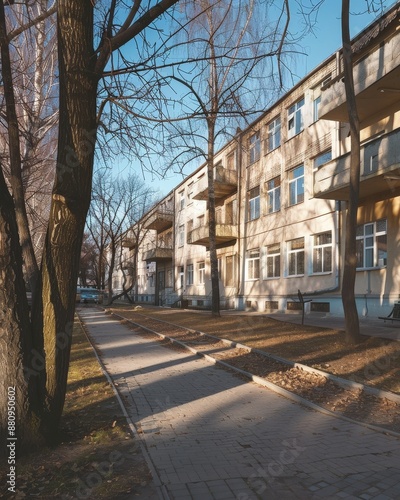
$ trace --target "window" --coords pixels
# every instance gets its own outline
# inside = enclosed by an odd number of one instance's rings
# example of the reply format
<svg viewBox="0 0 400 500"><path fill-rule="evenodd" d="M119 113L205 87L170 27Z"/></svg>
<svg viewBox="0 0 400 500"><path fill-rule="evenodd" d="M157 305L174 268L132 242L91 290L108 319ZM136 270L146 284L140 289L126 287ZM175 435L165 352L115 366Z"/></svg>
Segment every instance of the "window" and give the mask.
<svg viewBox="0 0 400 500"><path fill-rule="evenodd" d="M267 278L273 278L280 277L280 243L276 244L270 245L266 247L267 270Z"/></svg>
<svg viewBox="0 0 400 500"><path fill-rule="evenodd" d="M204 284L205 282L205 262L201 262L199 263L198 264L198 278L199 284Z"/></svg>
<svg viewBox="0 0 400 500"><path fill-rule="evenodd" d="M183 289L184 287L184 266L180 266L178 267L179 275L179 285L180 289Z"/></svg>
<svg viewBox="0 0 400 500"><path fill-rule="evenodd" d="M237 219L236 215L237 211L237 202L238 201L234 200L226 204L225 209L225 224L230 225L232 225L236 224L236 219Z"/></svg>
<svg viewBox="0 0 400 500"><path fill-rule="evenodd" d="M288 109L288 138L291 138L298 134L302 131L304 127L302 109L304 105L304 98L303 98Z"/></svg>
<svg viewBox="0 0 400 500"><path fill-rule="evenodd" d="M259 279L260 273L260 253L259 249L253 249L255 250L250 250L247 254L247 279L250 280L255 280Z"/></svg>
<svg viewBox="0 0 400 500"><path fill-rule="evenodd" d="M365 224L357 227L357 268L385 267L387 263L387 219L382 219L375 222Z"/></svg>
<svg viewBox="0 0 400 500"><path fill-rule="evenodd" d="M322 233L313 236L313 260L312 264L313 268L313 273L326 273L332 271L332 235L331 231Z"/></svg>
<svg viewBox="0 0 400 500"><path fill-rule="evenodd" d="M249 139L249 163L251 164L259 160L260 156L261 145L260 142L260 133L256 131Z"/></svg>
<svg viewBox="0 0 400 500"><path fill-rule="evenodd" d="M321 96L319 96L313 100L313 121L315 122L319 120L319 112L321 101Z"/></svg>
<svg viewBox="0 0 400 500"><path fill-rule="evenodd" d="M235 157L235 152L231 153L227 156L227 170L236 170Z"/></svg>
<svg viewBox="0 0 400 500"><path fill-rule="evenodd" d="M205 218L204 214L202 215L197 217L197 227L203 227L205 224Z"/></svg>
<svg viewBox="0 0 400 500"><path fill-rule="evenodd" d="M323 165L331 161L332 157L332 151L330 150L328 150L315 157L314 162L314 168L317 169L321 167Z"/></svg>
<svg viewBox="0 0 400 500"><path fill-rule="evenodd" d="M268 213L276 212L280 210L281 206L280 197L281 199L281 183L280 176L277 177L267 182L267 207Z"/></svg>
<svg viewBox="0 0 400 500"><path fill-rule="evenodd" d="M225 285L230 287L234 286L234 256L226 256L225 261Z"/></svg>
<svg viewBox="0 0 400 500"><path fill-rule="evenodd" d="M297 167L289 172L289 205L294 205L300 203L304 201L304 166L302 165Z"/></svg>
<svg viewBox="0 0 400 500"><path fill-rule="evenodd" d="M187 285L193 285L194 281L194 268L193 264L188 264L187 267Z"/></svg>
<svg viewBox="0 0 400 500"><path fill-rule="evenodd" d="M185 225L180 225L178 229L178 246L181 247L184 245Z"/></svg>
<svg viewBox="0 0 400 500"><path fill-rule="evenodd" d="M259 218L260 214L260 188L258 185L258 187L251 189L248 193L248 220L253 220Z"/></svg>
<svg viewBox="0 0 400 500"><path fill-rule="evenodd" d="M185 196L184 191L181 191L179 194L179 209L182 210L184 209L185 205Z"/></svg>
<svg viewBox="0 0 400 500"><path fill-rule="evenodd" d="M192 219L187 222L187 243L191 243L192 239L193 221L193 219Z"/></svg>
<svg viewBox="0 0 400 500"><path fill-rule="evenodd" d="M292 276L303 275L304 273L305 254L304 249L304 238L302 237L288 242L288 276Z"/></svg>
<svg viewBox="0 0 400 500"><path fill-rule="evenodd" d="M188 186L188 204L192 203L193 199L193 192L194 182L191 182Z"/></svg>
<svg viewBox="0 0 400 500"><path fill-rule="evenodd" d="M378 138L371 142L367 143L364 147L364 155L363 170L363 174L366 175L377 171L379 166L379 152L382 138Z"/></svg>
<svg viewBox="0 0 400 500"><path fill-rule="evenodd" d="M271 151L279 147L281 142L281 121L280 117L278 117L272 121L268 126L268 151Z"/></svg>

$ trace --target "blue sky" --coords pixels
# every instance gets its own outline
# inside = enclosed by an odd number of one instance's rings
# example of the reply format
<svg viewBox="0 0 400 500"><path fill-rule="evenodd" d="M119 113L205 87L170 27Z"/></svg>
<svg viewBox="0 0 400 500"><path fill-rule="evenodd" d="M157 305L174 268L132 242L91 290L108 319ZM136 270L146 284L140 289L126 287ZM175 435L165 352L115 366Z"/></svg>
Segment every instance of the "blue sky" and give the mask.
<svg viewBox="0 0 400 500"><path fill-rule="evenodd" d="M301 46L304 53L296 56L294 71L299 78L303 77L335 52L341 45L341 27L340 20L341 0L326 0L320 7L313 32L301 41ZM379 13L367 13L367 0L351 0L351 35L354 36L361 31L377 17L379 17ZM144 173L145 183L156 185L162 195L166 195L170 191L183 180L182 175L175 174L165 179L154 179L150 173ZM298 7L296 7L296 0L290 0L293 7L291 26L291 32L301 31L302 25L301 17L298 13ZM383 1L385 9L391 6L396 2L392 0ZM303 0L304 3L318 3L318 0ZM193 169L200 165L194 165Z"/></svg>

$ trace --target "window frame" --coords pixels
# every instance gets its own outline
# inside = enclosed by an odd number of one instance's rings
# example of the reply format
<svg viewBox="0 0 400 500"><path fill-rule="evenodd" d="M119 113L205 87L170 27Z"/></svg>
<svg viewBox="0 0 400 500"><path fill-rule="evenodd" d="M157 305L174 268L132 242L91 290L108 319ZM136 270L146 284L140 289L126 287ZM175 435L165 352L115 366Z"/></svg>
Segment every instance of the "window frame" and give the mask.
<svg viewBox="0 0 400 500"><path fill-rule="evenodd" d="M270 152L280 147L281 143L281 131L282 125L280 116L277 116L267 124L267 151Z"/></svg>
<svg viewBox="0 0 400 500"><path fill-rule="evenodd" d="M294 206L304 202L305 192L304 182L305 180L305 174L304 163L292 169L288 173L288 177L289 199L289 206ZM292 199L292 186L294 186L294 199ZM295 176L295 171L302 171L298 176ZM293 176L291 179L291 175Z"/></svg>
<svg viewBox="0 0 400 500"><path fill-rule="evenodd" d="M294 137L304 130L304 126L303 109L305 104L305 100L304 95L303 97L290 106L287 111L288 112L287 121L287 127L288 139Z"/></svg>
<svg viewBox="0 0 400 500"><path fill-rule="evenodd" d="M249 164L252 164L256 162L260 159L261 155L261 143L260 132L259 130L250 135L250 136L248 140L249 158Z"/></svg>
<svg viewBox="0 0 400 500"><path fill-rule="evenodd" d="M387 267L387 245L388 239L387 220L386 218L382 218L375 221L357 225L357 233L359 233L362 228L364 234L356 234L357 257L357 261L356 270L374 269L381 269ZM384 237L384 245L386 246L385 257L380 257L379 240L379 238ZM370 266L365 265L367 258L367 250L372 251L372 265ZM362 247L362 265L359 265L360 261L359 257L360 251L360 242L363 242ZM383 222L386 228L383 230L378 230L378 225ZM372 231L370 234L366 232L366 227L371 227ZM367 239L368 240L372 238L372 244L365 245ZM378 263L381 259L385 260L382 264Z"/></svg>
<svg viewBox="0 0 400 500"><path fill-rule="evenodd" d="M261 254L259 248L255 248L257 249L252 249L247 251L246 256L246 281L256 281L260 279L260 260Z"/></svg>
<svg viewBox="0 0 400 500"><path fill-rule="evenodd" d="M205 284L205 261L200 261L202 262L198 262L198 282L201 286L201 284Z"/></svg>
<svg viewBox="0 0 400 500"><path fill-rule="evenodd" d="M183 247L185 242L185 225L183 224L178 227L178 247Z"/></svg>
<svg viewBox="0 0 400 500"><path fill-rule="evenodd" d="M194 267L193 263L191 263L186 265L186 275L187 273L186 280L186 285L189 286L193 285L194 283Z"/></svg>
<svg viewBox="0 0 400 500"><path fill-rule="evenodd" d="M269 214L279 212L281 209L281 179L280 174L267 182L267 213ZM278 180L279 184L275 185L275 180Z"/></svg>
<svg viewBox="0 0 400 500"><path fill-rule="evenodd" d="M332 232L331 230L325 231L312 235L312 271L313 275L328 274L332 273L333 269L333 239ZM324 236L325 235L329 235L331 240L327 243L320 243L316 242L316 238ZM316 269L316 264L321 261L321 270ZM330 259L330 268L326 268L326 263ZM327 255L330 251L330 257L327 259ZM316 258L316 254L318 254L318 259Z"/></svg>
<svg viewBox="0 0 400 500"><path fill-rule="evenodd" d="M248 195L247 220L250 221L258 219L260 217L261 211L260 193L261 191L260 186L256 186L248 191Z"/></svg>
<svg viewBox="0 0 400 500"><path fill-rule="evenodd" d="M300 237L287 241L287 277L300 277L305 275L305 237ZM293 243L302 241L302 245L297 248L293 248ZM292 257L295 259L294 264L294 273L291 273L291 267L292 265L291 261ZM302 270L299 264L299 258L301 254L303 255L302 260Z"/></svg>
<svg viewBox="0 0 400 500"><path fill-rule="evenodd" d="M281 277L281 247L280 243L274 243L276 244L267 245L265 250L266 262L266 279L276 279ZM270 267L272 267L272 272L270 275ZM279 249L276 251L270 251L274 249Z"/></svg>

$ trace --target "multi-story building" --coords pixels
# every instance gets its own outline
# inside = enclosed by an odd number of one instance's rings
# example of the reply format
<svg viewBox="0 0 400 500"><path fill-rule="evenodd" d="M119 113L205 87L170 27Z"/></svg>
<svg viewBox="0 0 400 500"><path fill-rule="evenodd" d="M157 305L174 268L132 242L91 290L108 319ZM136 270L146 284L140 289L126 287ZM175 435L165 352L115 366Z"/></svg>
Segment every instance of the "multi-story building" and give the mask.
<svg viewBox="0 0 400 500"><path fill-rule="evenodd" d="M343 315L341 300L341 278L343 265L345 224L348 196L350 149L349 128L343 80L342 56L339 51L315 69L217 153L214 171L221 306L228 308L250 308L261 311L289 311L299 307L295 300L298 290L313 295L310 310ZM360 314L383 315L400 296L400 33L399 26L400 8L398 4L353 39L354 72L358 109L361 122L361 175L358 217L356 293ZM136 293L138 301L165 305L183 299L188 306L207 307L211 301L207 197L208 193L206 165L202 165L147 214L143 223L147 235L140 246Z"/></svg>

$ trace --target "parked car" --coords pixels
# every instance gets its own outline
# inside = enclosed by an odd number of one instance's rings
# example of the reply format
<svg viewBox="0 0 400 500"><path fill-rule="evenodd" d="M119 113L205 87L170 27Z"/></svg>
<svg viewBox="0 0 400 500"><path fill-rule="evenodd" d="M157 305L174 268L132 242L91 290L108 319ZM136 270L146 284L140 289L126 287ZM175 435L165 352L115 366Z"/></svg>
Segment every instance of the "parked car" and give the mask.
<svg viewBox="0 0 400 500"><path fill-rule="evenodd" d="M88 288L78 287L77 290L76 301L86 303L90 302L99 303L99 299L100 291L94 288Z"/></svg>

